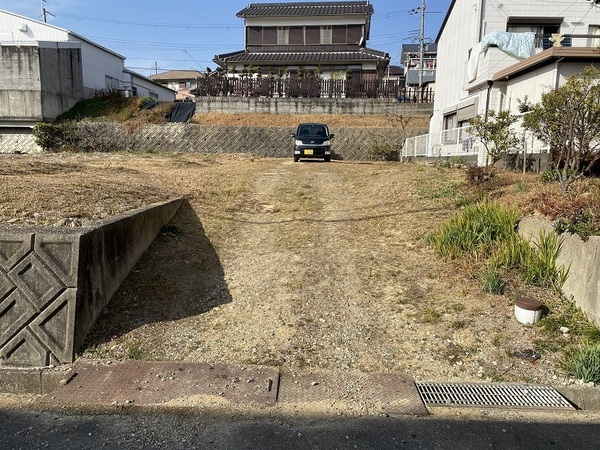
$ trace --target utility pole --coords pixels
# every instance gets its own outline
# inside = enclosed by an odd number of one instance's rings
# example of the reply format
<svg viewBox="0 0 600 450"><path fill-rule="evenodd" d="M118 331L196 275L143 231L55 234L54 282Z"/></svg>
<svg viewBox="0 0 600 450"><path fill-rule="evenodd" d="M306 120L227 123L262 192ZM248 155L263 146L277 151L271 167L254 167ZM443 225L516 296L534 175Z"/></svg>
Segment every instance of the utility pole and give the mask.
<svg viewBox="0 0 600 450"><path fill-rule="evenodd" d="M421 5L420 9L421 15L420 27L419 40L419 89L423 88L422 87L423 81L423 68L424 46L424 34L425 12L426 7L425 4L425 0L421 0Z"/></svg>
<svg viewBox="0 0 600 450"><path fill-rule="evenodd" d="M41 0L41 10L44 23L47 23L47 15L51 15L51 16L55 17L55 15L44 7L44 2L45 4L46 0Z"/></svg>

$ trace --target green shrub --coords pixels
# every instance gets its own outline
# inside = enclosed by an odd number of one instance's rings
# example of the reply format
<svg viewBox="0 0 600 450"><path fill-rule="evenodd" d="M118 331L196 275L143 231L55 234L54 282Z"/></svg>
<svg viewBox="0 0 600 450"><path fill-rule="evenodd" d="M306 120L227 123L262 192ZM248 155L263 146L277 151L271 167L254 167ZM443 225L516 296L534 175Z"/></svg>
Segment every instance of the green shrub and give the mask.
<svg viewBox="0 0 600 450"><path fill-rule="evenodd" d="M369 156L379 160L389 161L393 161L398 160L398 151L393 150L392 146L388 143L384 144L380 144L374 143L368 151Z"/></svg>
<svg viewBox="0 0 600 450"><path fill-rule="evenodd" d="M589 208L580 208L567 217L559 217L554 226L556 233L561 234L566 232L579 235L585 242L589 237L589 236L598 233L594 224L594 218Z"/></svg>
<svg viewBox="0 0 600 450"><path fill-rule="evenodd" d="M127 349L127 357L128 359L137 360L143 360L145 356L143 350L137 345L133 345Z"/></svg>
<svg viewBox="0 0 600 450"><path fill-rule="evenodd" d="M35 125L33 132L35 143L47 151L59 151L72 148L77 142L77 137L76 128L73 123L69 122L56 124L50 123L39 123Z"/></svg>
<svg viewBox="0 0 600 450"><path fill-rule="evenodd" d="M146 105L154 101L155 100L151 97L149 96L145 96L141 98L139 102L139 108L143 108Z"/></svg>
<svg viewBox="0 0 600 450"><path fill-rule="evenodd" d="M559 174L557 170L553 169L553 170L546 171L540 174L540 180L545 183L547 183L554 182L559 180Z"/></svg>
<svg viewBox="0 0 600 450"><path fill-rule="evenodd" d="M569 359L567 366L569 370L580 379L587 383L588 382L600 383L600 344L584 344L573 352L573 353Z"/></svg>

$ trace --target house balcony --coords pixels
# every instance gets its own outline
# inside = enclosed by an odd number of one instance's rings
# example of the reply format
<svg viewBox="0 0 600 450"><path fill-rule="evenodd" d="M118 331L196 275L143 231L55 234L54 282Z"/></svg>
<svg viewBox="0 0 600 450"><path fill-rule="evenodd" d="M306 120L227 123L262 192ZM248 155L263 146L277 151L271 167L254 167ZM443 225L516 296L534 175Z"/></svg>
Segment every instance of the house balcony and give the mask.
<svg viewBox="0 0 600 450"><path fill-rule="evenodd" d="M487 51L479 55L479 60L477 65L476 78L471 81L466 81L465 90L470 91L487 83L494 75L494 74L524 60L509 54L495 46L491 46ZM600 46L600 36L587 34L564 34L560 43L560 47L564 47L595 48ZM551 39L553 35L547 34L536 35L534 43L534 50L532 56L538 55L544 51L554 47L554 43ZM469 73L469 61L467 61L464 67L465 73Z"/></svg>

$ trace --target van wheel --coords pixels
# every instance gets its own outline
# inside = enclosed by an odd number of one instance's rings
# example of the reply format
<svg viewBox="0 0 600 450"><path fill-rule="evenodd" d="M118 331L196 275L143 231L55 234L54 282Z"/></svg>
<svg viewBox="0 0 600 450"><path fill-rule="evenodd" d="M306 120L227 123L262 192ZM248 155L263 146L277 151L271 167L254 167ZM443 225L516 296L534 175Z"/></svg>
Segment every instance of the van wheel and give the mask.
<svg viewBox="0 0 600 450"><path fill-rule="evenodd" d="M294 156L293 160L295 161L293 162L299 162L299 157L295 156Z"/></svg>
<svg viewBox="0 0 600 450"><path fill-rule="evenodd" d="M325 156L324 158L324 162L329 162L331 161L331 157L329 156Z"/></svg>

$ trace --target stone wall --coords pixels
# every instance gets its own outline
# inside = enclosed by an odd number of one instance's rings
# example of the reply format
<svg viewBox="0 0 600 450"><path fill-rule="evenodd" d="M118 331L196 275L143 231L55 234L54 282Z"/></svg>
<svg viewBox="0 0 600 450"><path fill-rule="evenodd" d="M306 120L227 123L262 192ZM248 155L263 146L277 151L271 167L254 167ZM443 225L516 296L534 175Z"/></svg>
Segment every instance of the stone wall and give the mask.
<svg viewBox="0 0 600 450"><path fill-rule="evenodd" d="M3 226L0 230L0 366L41 366L72 362L79 347L83 344L85 337L101 312L139 258L155 238L161 227L170 221L183 201L179 199L173 201L151 206L117 216L88 229L70 229L15 227Z"/></svg>
<svg viewBox="0 0 600 450"><path fill-rule="evenodd" d="M217 126L175 123L156 125L147 125L135 128L127 128L121 124L101 122L80 122L77 126L81 129L83 138L79 145L86 151L110 151L117 150L140 151L167 151L209 153L250 153L263 157L292 157L293 142L290 134L295 131L295 127L265 127ZM333 142L334 158L349 160L370 160L369 150L373 144L387 143L399 150L403 143L403 136L400 130L395 128L330 128L336 136ZM0 128L0 153L33 153L42 151L34 142L30 129L7 131ZM406 129L407 137L422 134L428 130L420 128Z"/></svg>
<svg viewBox="0 0 600 450"><path fill-rule="evenodd" d="M36 144L32 133L32 129L28 128L0 128L0 154L39 153L43 152L43 149Z"/></svg>
<svg viewBox="0 0 600 450"><path fill-rule="evenodd" d="M592 236L585 243L578 235L564 234L564 241L561 253L556 263L565 267L570 267L569 276L563 288L565 295L572 297L576 303L596 325L600 326L600 236ZM552 231L552 227L549 223L530 218L523 218L519 225L519 234L531 240L536 240L542 230L547 232Z"/></svg>
<svg viewBox="0 0 600 450"><path fill-rule="evenodd" d="M161 125L148 125L135 129L126 129L122 124L86 122L77 125L86 130L81 134L85 137L80 144L83 149L89 151L110 151L117 150L140 151L167 151L209 153L249 153L264 157L292 157L293 142L290 134L296 130L292 127L261 127L211 126L177 123ZM397 128L332 128L331 130L336 136L333 142L334 158L349 160L370 160L369 150L373 144L387 143L398 150L403 143L402 134ZM3 134L0 130L0 153L28 153L36 151L30 144L32 139L30 135L13 135ZM423 133L424 129L410 129L406 131L410 136Z"/></svg>

